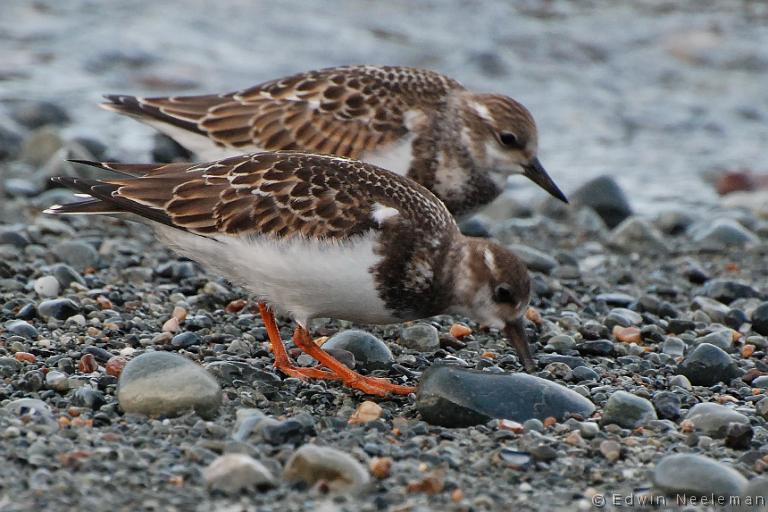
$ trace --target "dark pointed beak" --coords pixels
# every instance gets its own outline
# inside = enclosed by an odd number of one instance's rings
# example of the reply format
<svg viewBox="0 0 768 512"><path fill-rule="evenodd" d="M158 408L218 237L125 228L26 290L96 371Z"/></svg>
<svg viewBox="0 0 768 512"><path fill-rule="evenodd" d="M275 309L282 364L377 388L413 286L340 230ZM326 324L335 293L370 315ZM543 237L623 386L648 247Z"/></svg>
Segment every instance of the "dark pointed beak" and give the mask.
<svg viewBox="0 0 768 512"><path fill-rule="evenodd" d="M527 372L534 372L538 367L533 359L531 349L526 336L524 328L524 320L522 317L518 319L507 323L504 328L504 332L509 344L514 347Z"/></svg>
<svg viewBox="0 0 768 512"><path fill-rule="evenodd" d="M534 157L527 165L523 166L525 176L538 185L554 197L568 204L568 200L566 197L548 174L537 157Z"/></svg>

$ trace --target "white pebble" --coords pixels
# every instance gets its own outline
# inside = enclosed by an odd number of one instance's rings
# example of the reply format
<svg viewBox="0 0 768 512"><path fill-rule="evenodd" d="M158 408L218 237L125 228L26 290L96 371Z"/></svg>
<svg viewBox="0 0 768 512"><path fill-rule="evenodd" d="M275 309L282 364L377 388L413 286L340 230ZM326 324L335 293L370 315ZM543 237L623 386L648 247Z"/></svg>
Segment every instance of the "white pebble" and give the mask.
<svg viewBox="0 0 768 512"><path fill-rule="evenodd" d="M37 279L34 284L34 289L36 293L42 297L48 298L51 297L56 297L59 295L60 285L57 279L52 276L44 276Z"/></svg>

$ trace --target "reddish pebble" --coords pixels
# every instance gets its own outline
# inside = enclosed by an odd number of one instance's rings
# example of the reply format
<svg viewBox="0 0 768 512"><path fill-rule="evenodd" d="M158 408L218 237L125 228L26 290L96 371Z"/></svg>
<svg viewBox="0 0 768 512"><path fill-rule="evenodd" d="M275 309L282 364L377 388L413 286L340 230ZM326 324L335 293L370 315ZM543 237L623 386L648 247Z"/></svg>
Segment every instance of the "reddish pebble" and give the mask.
<svg viewBox="0 0 768 512"><path fill-rule="evenodd" d="M119 378L121 373L128 361L124 358L119 356L115 356L110 358L107 362L105 366L106 372L109 375Z"/></svg>
<svg viewBox="0 0 768 512"><path fill-rule="evenodd" d="M86 354L81 357L78 366L80 373L92 373L98 370L98 366L96 360L92 354Z"/></svg>
<svg viewBox="0 0 768 512"><path fill-rule="evenodd" d="M111 309L113 308L113 305L111 301L107 298L102 295L101 295L97 297L96 301L99 306L102 310Z"/></svg>
<svg viewBox="0 0 768 512"><path fill-rule="evenodd" d="M529 306L526 312L526 318L534 324L539 325L542 323L542 318L540 314L537 309Z"/></svg>
<svg viewBox="0 0 768 512"><path fill-rule="evenodd" d="M456 338L461 339L471 334L472 334L472 330L468 326L458 323L454 323L450 328L450 334Z"/></svg>
<svg viewBox="0 0 768 512"><path fill-rule="evenodd" d="M741 352L742 357L747 358L751 357L754 352L756 348L756 346L751 344L747 344L742 347Z"/></svg>
<svg viewBox="0 0 768 512"><path fill-rule="evenodd" d="M15 354L15 358L16 360L25 362L34 363L36 362L36 356L30 353L26 352L16 352Z"/></svg>
<svg viewBox="0 0 768 512"><path fill-rule="evenodd" d="M546 418L543 422L544 426L548 428L553 426L558 423L557 422L556 418L551 416Z"/></svg>
<svg viewBox="0 0 768 512"><path fill-rule="evenodd" d="M236 313L242 310L247 304L246 300L242 299L238 299L230 302L225 308L226 311L230 313Z"/></svg>
<svg viewBox="0 0 768 512"><path fill-rule="evenodd" d="M626 343L633 343L640 344L642 340L639 328L635 327L623 327L616 325L613 329L612 334L618 341Z"/></svg>
<svg viewBox="0 0 768 512"><path fill-rule="evenodd" d="M369 464L369 469L371 473L375 478L379 479L383 479L387 478L390 474L393 463L393 459L389 457L374 457Z"/></svg>
<svg viewBox="0 0 768 512"><path fill-rule="evenodd" d="M174 309L172 313L172 317L177 319L179 323L183 323L186 319L187 315L187 312L185 308L179 306L175 306Z"/></svg>

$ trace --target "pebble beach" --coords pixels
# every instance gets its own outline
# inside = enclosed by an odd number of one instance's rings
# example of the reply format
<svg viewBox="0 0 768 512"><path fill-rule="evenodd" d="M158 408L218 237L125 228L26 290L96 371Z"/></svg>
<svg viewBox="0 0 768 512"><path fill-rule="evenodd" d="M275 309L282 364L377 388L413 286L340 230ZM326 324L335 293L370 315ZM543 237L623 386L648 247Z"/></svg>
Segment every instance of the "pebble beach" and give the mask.
<svg viewBox="0 0 768 512"><path fill-rule="evenodd" d="M757 510L768 501L768 191L716 195L714 183L727 171L768 172L768 9L760 2L585 1L461 2L221 2L214 8L201 1L107 3L37 1L4 3L0 20L0 459L0 510L303 511L687 510L701 505L720 510ZM97 108L101 94L171 95L229 91L301 70L365 62L434 68L476 89L510 94L528 106L539 123L541 160L572 202L558 203L520 177L511 177L504 196L460 225L465 234L496 239L516 252L527 264L535 289L526 327L539 368L527 374L501 334L461 317L442 316L393 326L367 326L332 320L317 321L311 334L335 357L361 372L419 388L414 395L380 400L332 382L289 379L275 370L265 330L249 294L161 246L146 226L113 217L47 217L41 210L73 197L49 181L52 176L93 176L100 171L68 163L67 158L141 162L189 159L182 149L138 122ZM291 346L292 321L279 317L280 333L301 366L315 363Z"/></svg>

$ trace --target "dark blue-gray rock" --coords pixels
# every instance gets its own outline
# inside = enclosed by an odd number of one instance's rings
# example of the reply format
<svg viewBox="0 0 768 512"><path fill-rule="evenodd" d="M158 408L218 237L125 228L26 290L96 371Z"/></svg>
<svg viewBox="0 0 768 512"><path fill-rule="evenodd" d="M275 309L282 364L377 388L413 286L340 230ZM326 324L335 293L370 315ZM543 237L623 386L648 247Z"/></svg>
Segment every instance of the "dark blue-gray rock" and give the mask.
<svg viewBox="0 0 768 512"><path fill-rule="evenodd" d="M562 354L566 354L574 349L576 345L576 343L573 337L568 335L557 335L550 338L547 342L547 347L551 348L555 352Z"/></svg>
<svg viewBox="0 0 768 512"><path fill-rule="evenodd" d="M729 424L726 428L724 445L727 447L739 450L745 450L750 448L754 434L754 430L751 425L747 424L734 422Z"/></svg>
<svg viewBox="0 0 768 512"><path fill-rule="evenodd" d="M736 331L739 331L744 324L749 323L749 318L743 310L735 308L732 308L726 315L724 321L726 325Z"/></svg>
<svg viewBox="0 0 768 512"><path fill-rule="evenodd" d="M3 228L5 229L0 229L0 245L11 245L17 248L21 249L27 246L30 242L27 236L22 231L13 229Z"/></svg>
<svg viewBox="0 0 768 512"><path fill-rule="evenodd" d="M88 386L84 386L77 389L72 393L71 400L72 405L79 407L86 407L96 411L107 402L104 393L98 390L95 390Z"/></svg>
<svg viewBox="0 0 768 512"><path fill-rule="evenodd" d="M196 334L192 332L183 332L174 336L171 340L171 345L178 348L187 348L193 346L199 345L202 341L200 337Z"/></svg>
<svg viewBox="0 0 768 512"><path fill-rule="evenodd" d="M262 439L266 442L273 445L280 445L288 443L297 445L302 443L308 437L315 434L314 426L306 423L294 418L290 418L280 422L266 424L261 430Z"/></svg>
<svg viewBox="0 0 768 512"><path fill-rule="evenodd" d="M744 298L750 298L761 297L761 293L749 284L736 281L724 279L714 279L707 282L702 288L701 294L705 296L719 301L725 304L729 304L737 299Z"/></svg>
<svg viewBox="0 0 768 512"><path fill-rule="evenodd" d="M577 382L585 381L598 380L599 376L597 372L590 368L586 366L577 366L572 369L572 378Z"/></svg>
<svg viewBox="0 0 768 512"><path fill-rule="evenodd" d="M544 252L526 245L520 244L508 244L507 248L513 251L525 264L529 270L548 274L559 265L557 260Z"/></svg>
<svg viewBox="0 0 768 512"><path fill-rule="evenodd" d="M583 358L575 356L552 354L545 354L538 356L538 359L540 366L545 366L552 363L558 363L558 362L567 364L572 370L580 366L587 366L586 362Z"/></svg>
<svg viewBox="0 0 768 512"><path fill-rule="evenodd" d="M487 222L475 216L472 217L459 222L459 226L461 233L468 237L487 238L491 237Z"/></svg>
<svg viewBox="0 0 768 512"><path fill-rule="evenodd" d="M41 100L22 100L24 101L15 102L10 110L10 116L21 125L30 129L34 129L49 125L62 125L69 122L70 118L66 111L60 106L49 101Z"/></svg>
<svg viewBox="0 0 768 512"><path fill-rule="evenodd" d="M118 383L117 396L121 408L127 413L143 414L152 417L177 416L194 409L201 417L208 419L214 418L222 401L222 394L216 379L202 368L184 357L168 352L150 352L141 355L130 361L123 370Z"/></svg>
<svg viewBox="0 0 768 512"><path fill-rule="evenodd" d="M687 331L694 330L696 326L694 322L690 320L686 320L674 318L669 320L667 329L669 333L676 334L681 334Z"/></svg>
<svg viewBox="0 0 768 512"><path fill-rule="evenodd" d="M613 329L614 326L618 325L622 327L628 327L634 325L641 325L643 320L641 315L635 311L624 308L613 308L604 319L603 324L609 329Z"/></svg>
<svg viewBox="0 0 768 512"><path fill-rule="evenodd" d="M5 325L5 329L9 332L16 335L21 336L30 340L36 340L39 335L37 329L24 320L12 320Z"/></svg>
<svg viewBox="0 0 768 512"><path fill-rule="evenodd" d="M50 269L51 274L57 279L63 289L65 289L75 282L84 286L86 285L85 279L73 268L71 266L64 263L58 263L51 266Z"/></svg>
<svg viewBox="0 0 768 512"><path fill-rule="evenodd" d="M387 345L377 337L365 331L353 329L340 332L334 335L324 343L322 347L324 350L335 349L340 349L350 352L354 357L357 367L369 370L388 369L394 361L392 353Z"/></svg>
<svg viewBox="0 0 768 512"><path fill-rule="evenodd" d="M353 493L360 490L369 482L370 478L368 470L350 454L334 448L319 446L312 444L305 444L296 450L286 463L283 475L283 479L290 482L301 482L310 488L322 479L332 493Z"/></svg>
<svg viewBox="0 0 768 512"><path fill-rule="evenodd" d="M652 225L646 220L636 217L630 217L617 226L610 234L607 241L609 245L624 252L659 252L663 253L667 252L669 248L662 234Z"/></svg>
<svg viewBox="0 0 768 512"><path fill-rule="evenodd" d="M669 391L660 391L653 396L653 404L660 419L666 419L675 420L679 418L681 414L681 399L677 394Z"/></svg>
<svg viewBox="0 0 768 512"><path fill-rule="evenodd" d="M588 417L596 409L589 400L562 385L527 374L497 374L448 366L433 366L423 373L417 393L416 405L423 419L429 423L449 427L463 427L485 423L491 419L507 419L521 423L532 418L542 420L552 416L560 421L572 414Z"/></svg>
<svg viewBox="0 0 768 512"><path fill-rule="evenodd" d="M39 185L29 180L20 178L10 178L5 180L4 187L6 194L12 197L25 197L27 198L36 196L42 191Z"/></svg>
<svg viewBox="0 0 768 512"><path fill-rule="evenodd" d="M413 350L422 351L433 351L439 348L439 334L436 328L430 324L424 323L418 323L402 329L400 335L400 344L405 347Z"/></svg>
<svg viewBox="0 0 768 512"><path fill-rule="evenodd" d="M0 357L0 378L9 378L14 376L18 373L22 366L22 364L14 358L10 357Z"/></svg>
<svg viewBox="0 0 768 512"><path fill-rule="evenodd" d="M747 486L747 479L736 470L730 466L713 459L704 456L693 454L674 454L666 456L659 461L652 474L653 483L661 492L672 496L684 494L688 496L700 497L713 495L726 497L733 496L739 496Z"/></svg>
<svg viewBox="0 0 768 512"><path fill-rule="evenodd" d="M710 275L698 262L688 261L683 268L683 274L692 284L703 284L712 278Z"/></svg>
<svg viewBox="0 0 768 512"><path fill-rule="evenodd" d="M757 307L752 313L751 317L752 329L759 334L766 336L768 336L768 302L764 302Z"/></svg>
<svg viewBox="0 0 768 512"><path fill-rule="evenodd" d="M643 425L652 420L658 419L652 403L645 398L620 390L613 393L605 404L601 421L601 425L616 424L624 428L634 428Z"/></svg>
<svg viewBox="0 0 768 512"><path fill-rule="evenodd" d="M591 340L580 344L576 348L580 354L584 355L599 356L610 356L614 351L614 343L609 340Z"/></svg>
<svg viewBox="0 0 768 512"><path fill-rule="evenodd" d="M94 247L88 243L76 240L62 242L53 247L52 252L61 261L70 265L79 271L95 266L99 257L98 253Z"/></svg>
<svg viewBox="0 0 768 512"><path fill-rule="evenodd" d="M0 161L15 159L19 154L23 139L19 134L13 131L8 127L3 124L0 124Z"/></svg>
<svg viewBox="0 0 768 512"><path fill-rule="evenodd" d="M276 486L277 482L272 472L261 463L247 454L237 453L229 453L218 457L202 471L203 478L209 489L229 493L237 493L250 490L266 490Z"/></svg>
<svg viewBox="0 0 768 512"><path fill-rule="evenodd" d="M637 300L636 298L630 295L624 293L616 292L606 293L598 294L595 298L596 301L601 301L605 303L610 306L616 306L624 308L628 306Z"/></svg>
<svg viewBox="0 0 768 512"><path fill-rule="evenodd" d="M609 176L601 176L585 183L569 196L572 204L587 206L593 209L602 219L609 228L613 228L618 225L633 213L626 196L623 191L613 178Z"/></svg>
<svg viewBox="0 0 768 512"><path fill-rule="evenodd" d="M738 370L736 365L732 358L723 350L713 345L706 343L702 343L691 352L678 367L678 373L687 377L693 385L702 386L711 386L719 382L723 382L727 383L738 376Z"/></svg>
<svg viewBox="0 0 768 512"><path fill-rule="evenodd" d="M693 240L701 249L711 251L719 251L731 248L735 248L758 243L759 239L756 235L735 220L723 218L714 221L692 226L689 232Z"/></svg>
<svg viewBox="0 0 768 512"><path fill-rule="evenodd" d="M44 318L54 318L60 320L65 320L72 316L78 314L81 310L80 306L70 299L64 298L58 298L44 301L39 304L37 308L39 315Z"/></svg>
<svg viewBox="0 0 768 512"><path fill-rule="evenodd" d="M694 345L699 345L703 343L707 343L715 346L723 350L727 351L731 350L733 346L732 333L726 330L719 330L697 338L693 341Z"/></svg>
<svg viewBox="0 0 768 512"><path fill-rule="evenodd" d="M105 363L115 355L103 348L91 345L82 348L82 354L89 354L93 355L96 360L100 363Z"/></svg>
<svg viewBox="0 0 768 512"><path fill-rule="evenodd" d="M749 424L749 419L744 415L720 404L709 402L697 404L690 409L686 417L694 426L696 430L714 438L724 438L728 425L734 423Z"/></svg>
<svg viewBox="0 0 768 512"><path fill-rule="evenodd" d="M667 337L662 346L662 353L675 357L683 356L685 351L686 346L684 342L679 338L670 336L671 337Z"/></svg>

